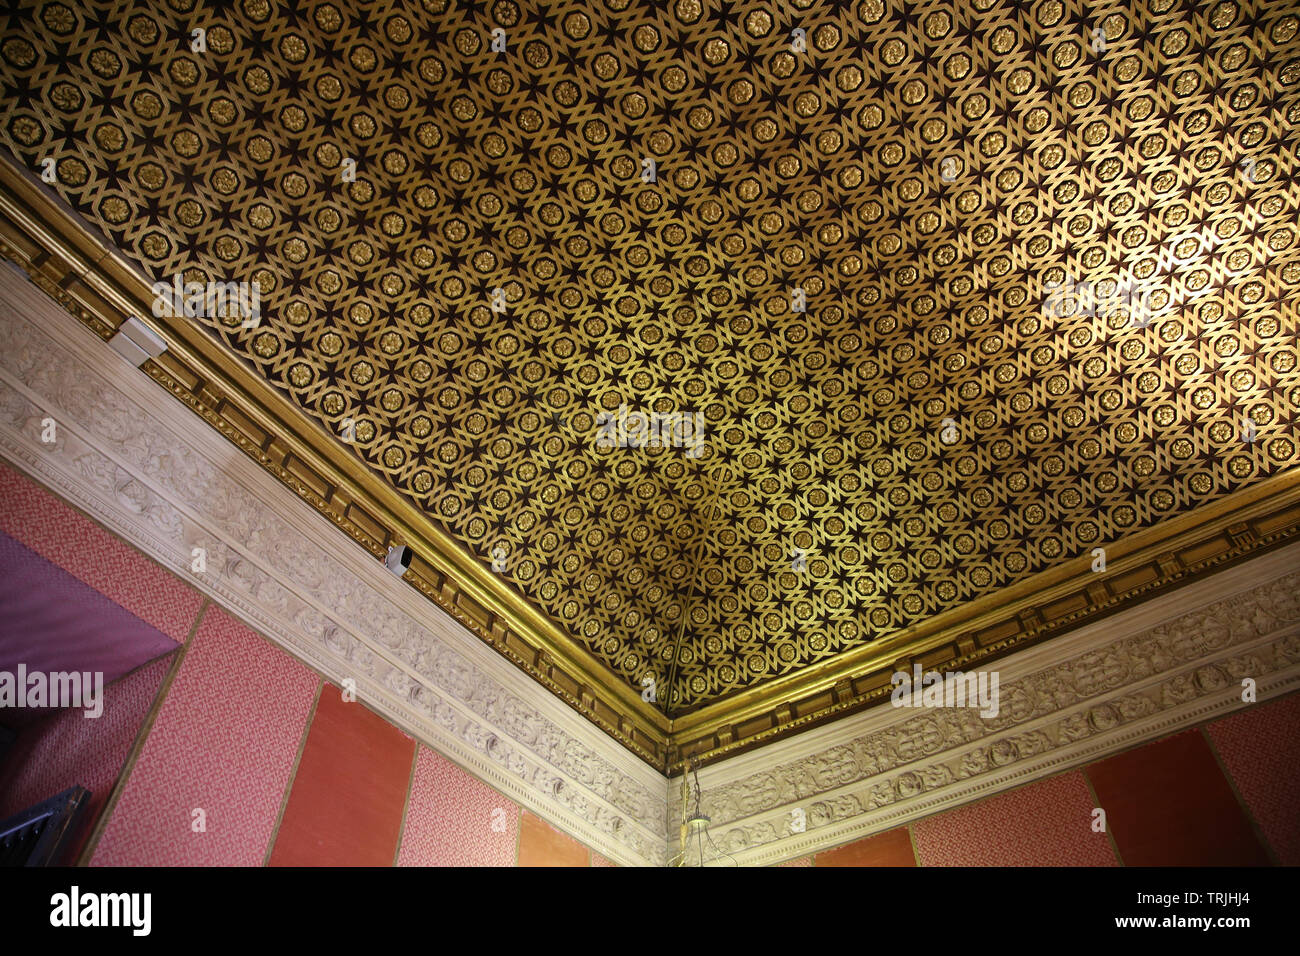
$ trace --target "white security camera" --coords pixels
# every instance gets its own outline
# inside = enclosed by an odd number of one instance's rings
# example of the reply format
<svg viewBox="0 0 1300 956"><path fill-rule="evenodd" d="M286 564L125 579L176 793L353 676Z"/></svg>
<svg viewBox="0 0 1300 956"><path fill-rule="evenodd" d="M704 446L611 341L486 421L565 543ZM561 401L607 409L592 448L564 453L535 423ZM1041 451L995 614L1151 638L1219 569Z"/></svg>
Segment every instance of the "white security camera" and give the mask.
<svg viewBox="0 0 1300 956"><path fill-rule="evenodd" d="M400 577L409 567L412 559L413 553L409 547L402 545L389 547L384 563L389 570Z"/></svg>

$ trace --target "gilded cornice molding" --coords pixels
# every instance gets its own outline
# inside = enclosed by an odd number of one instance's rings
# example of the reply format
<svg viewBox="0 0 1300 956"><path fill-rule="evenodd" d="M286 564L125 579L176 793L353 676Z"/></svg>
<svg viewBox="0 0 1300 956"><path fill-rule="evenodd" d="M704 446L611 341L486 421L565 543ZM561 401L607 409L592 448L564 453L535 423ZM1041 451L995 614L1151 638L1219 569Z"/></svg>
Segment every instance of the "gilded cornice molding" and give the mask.
<svg viewBox="0 0 1300 956"><path fill-rule="evenodd" d="M0 255L15 262L68 311L103 339L109 338L128 315L139 315L163 334L169 349L144 365L145 372L295 494L379 558L393 542L410 545L417 554L405 579L427 598L652 767L663 768L666 758L668 719L587 655L517 594L497 582L358 461L191 321L151 315L151 286L100 237L5 158L0 158Z"/></svg>
<svg viewBox="0 0 1300 956"><path fill-rule="evenodd" d="M610 859L626 864L655 865L664 862L664 778L553 697L538 694L531 680L374 561L214 431L193 428L193 418L120 357L97 341L17 271L0 268L0 449L10 459L157 561L217 600L335 683L355 679L359 699L397 725L442 752L512 799L550 819ZM57 424L55 443L41 443L41 421L50 416ZM193 548L205 549L207 572L191 572Z"/></svg>
<svg viewBox="0 0 1300 956"><path fill-rule="evenodd" d="M336 682L351 677L368 705L500 790L620 863L661 866L668 858L677 789L558 701L453 620L424 602L251 460L208 429L194 429L187 413L91 336L12 268L0 270L0 446L5 456ZM1001 660L1003 707L998 717L984 720L971 711L914 712L878 707L706 767L699 773L716 840L742 864L767 864L823 849L1028 782L1239 708L1241 677L1254 677L1261 701L1300 688L1300 546L1293 543ZM49 415L59 423L57 442L41 444L41 420ZM208 574L189 572L193 547L207 549ZM792 809L803 808L808 829L792 833Z"/></svg>
<svg viewBox="0 0 1300 956"><path fill-rule="evenodd" d="M1013 657L999 664L1001 708L997 717L983 718L976 709L939 708L918 711L883 707L700 770L699 777L715 843L742 865L766 865L841 845L1056 773L1242 708L1242 680L1252 678L1260 701L1300 689L1300 545L1292 545ZM679 789L670 787L670 820L680 820ZM796 809L802 810L803 830L798 831Z"/></svg>

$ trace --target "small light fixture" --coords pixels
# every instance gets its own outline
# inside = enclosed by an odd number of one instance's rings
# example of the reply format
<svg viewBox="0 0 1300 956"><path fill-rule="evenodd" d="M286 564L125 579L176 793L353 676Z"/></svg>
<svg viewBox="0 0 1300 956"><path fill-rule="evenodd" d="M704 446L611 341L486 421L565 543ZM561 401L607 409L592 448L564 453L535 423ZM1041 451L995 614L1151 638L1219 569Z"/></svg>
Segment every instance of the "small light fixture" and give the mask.
<svg viewBox="0 0 1300 956"><path fill-rule="evenodd" d="M671 864L680 867L697 867L726 865L737 866L736 860L719 848L709 833L710 817L703 813L701 807L701 792L697 772L688 756L682 780L682 796L683 818L680 830L680 851ZM693 806L688 789L688 777L694 782ZM723 857L730 861L729 865L721 861Z"/></svg>
<svg viewBox="0 0 1300 956"><path fill-rule="evenodd" d="M385 566L393 573L401 577L410 566L413 554L410 548L404 545L390 547L384 560Z"/></svg>

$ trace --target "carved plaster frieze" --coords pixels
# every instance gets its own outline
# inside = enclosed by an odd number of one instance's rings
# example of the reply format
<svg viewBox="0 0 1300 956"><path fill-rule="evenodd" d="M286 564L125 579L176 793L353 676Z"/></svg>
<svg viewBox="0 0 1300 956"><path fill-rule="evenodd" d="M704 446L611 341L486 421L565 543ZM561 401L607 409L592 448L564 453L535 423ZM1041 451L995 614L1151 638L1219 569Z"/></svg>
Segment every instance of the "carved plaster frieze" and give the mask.
<svg viewBox="0 0 1300 956"><path fill-rule="evenodd" d="M674 785L549 695L464 628L391 575L350 539L171 398L17 273L0 268L0 453L332 680L355 679L360 697L388 719L611 859L633 866L666 862L681 814ZM704 768L699 775L715 841L741 864L768 864L824 849L1067 769L1241 707L1240 680L1254 678L1262 701L1300 686L1300 548L1290 545L1002 660L1000 713L987 719L973 709L920 711L879 707ZM58 421L58 439L48 446L39 439L46 416ZM207 572L190 572L193 548L206 551ZM795 833L793 809L804 810L805 829Z"/></svg>
<svg viewBox="0 0 1300 956"><path fill-rule="evenodd" d="M665 861L665 779L538 689L528 679L397 579L210 429L194 427L195 419L21 276L0 268L0 448L20 469L33 475L335 682L352 677L364 702L500 790L618 862L655 865ZM57 422L57 440L41 443L42 421L49 416ZM190 571L195 547L205 550L205 573Z"/></svg>
<svg viewBox="0 0 1300 956"><path fill-rule="evenodd" d="M742 864L767 864L825 849L1047 776L1242 707L1243 679L1254 679L1260 701L1300 688L1300 547L1292 546L1257 559L1215 578L1060 640L1047 654L1042 650L1003 662L999 713L987 718L974 708L897 709L887 707L771 748L765 765L741 756L700 770L703 812L711 818L710 833L718 849ZM680 788L670 788L669 820L681 819Z"/></svg>

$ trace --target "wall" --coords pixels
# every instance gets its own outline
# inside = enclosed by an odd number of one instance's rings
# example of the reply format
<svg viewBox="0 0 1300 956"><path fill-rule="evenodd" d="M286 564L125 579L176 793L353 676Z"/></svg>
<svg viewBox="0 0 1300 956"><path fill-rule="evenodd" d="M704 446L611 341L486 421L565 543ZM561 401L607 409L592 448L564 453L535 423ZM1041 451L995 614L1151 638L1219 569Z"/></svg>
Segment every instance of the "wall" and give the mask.
<svg viewBox="0 0 1300 956"><path fill-rule="evenodd" d="M208 605L92 859L93 865L260 865L283 866L482 865L589 865L590 850L544 823L353 700L219 608Z"/></svg>
<svg viewBox="0 0 1300 956"><path fill-rule="evenodd" d="M185 652L184 659L91 860L93 865L383 866L388 865L589 865L592 852L505 798L341 692L219 608L209 604Z"/></svg>
<svg viewBox="0 0 1300 956"><path fill-rule="evenodd" d="M110 687L105 719L93 731L67 738L71 751L55 759L51 746L33 746L1 812L9 812L63 789L68 772L95 783L97 807L112 793L110 812L91 849L93 865L609 865L604 858L383 720L361 703L345 702L338 688L33 482L0 464L0 529L182 644L178 670L139 742L130 728L144 722L171 657L132 673ZM1300 695L1292 694L1054 776L784 865L791 866L1300 864L1300 795L1291 769L1300 764ZM1092 832L1092 809L1107 809L1108 833Z"/></svg>
<svg viewBox="0 0 1300 956"><path fill-rule="evenodd" d="M82 511L328 681L355 681L361 699L386 721L431 746L495 790L622 865L654 865L666 858L665 777L591 723L559 696L546 693L503 652L507 638L443 586L434 602L378 561L387 535L365 520L342 527L302 501L318 494L311 482L301 486L279 445L265 457L238 453L218 427L196 426L195 410L112 350L62 307L76 308L62 287L41 290L8 267L0 277L0 456ZM196 573L192 565L196 547L206 552L206 571ZM48 442L42 421L57 421L57 437Z"/></svg>
<svg viewBox="0 0 1300 956"><path fill-rule="evenodd" d="M1300 791L1295 770L1300 764L1300 694L1292 694L1054 776L860 840L780 865L791 866L1210 866L1300 865ZM1107 832L1093 831L1093 809L1105 809Z"/></svg>
<svg viewBox="0 0 1300 956"><path fill-rule="evenodd" d="M101 717L88 721L78 707L62 710L22 727L0 770L0 819L16 814L77 784L91 791L81 821L68 846L66 862L75 862L116 784L123 774L135 744L172 663L170 655L150 662L104 687Z"/></svg>
<svg viewBox="0 0 1300 956"><path fill-rule="evenodd" d="M348 702L316 673L28 478L0 464L0 529L181 644L181 658L171 683L155 704L156 691L172 664L171 656L133 672L105 689L105 716L89 728L79 714L54 714L40 723L76 731L39 733L19 739L5 803L19 810L77 781L92 787L96 814L107 803L107 814L93 835L90 817L78 844L88 836L90 865L607 865L605 859L386 722L360 702Z"/></svg>
<svg viewBox="0 0 1300 956"><path fill-rule="evenodd" d="M83 785L92 793L70 846L70 860L75 860L128 765L129 759L173 662L174 652L192 628L203 601L200 595L42 488L8 468L0 466L0 544L4 552L6 614L17 615L2 622L8 641L0 662L9 671L20 660L39 670L98 670L105 673L103 714L87 720L79 708L51 712L30 721L31 714L5 713L6 723L18 722L18 735L0 767L0 819L15 814L72 786ZM17 646L38 633L41 645Z"/></svg>

